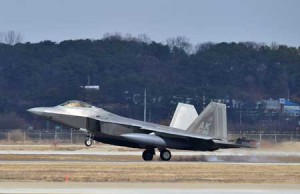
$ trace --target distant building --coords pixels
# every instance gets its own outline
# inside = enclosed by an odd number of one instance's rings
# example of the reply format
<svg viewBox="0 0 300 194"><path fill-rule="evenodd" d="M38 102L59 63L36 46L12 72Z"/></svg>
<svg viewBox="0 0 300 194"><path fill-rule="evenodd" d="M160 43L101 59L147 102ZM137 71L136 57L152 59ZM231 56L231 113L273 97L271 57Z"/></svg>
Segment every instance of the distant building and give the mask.
<svg viewBox="0 0 300 194"><path fill-rule="evenodd" d="M262 104L263 102L265 104L265 108L266 112L275 112L280 113L278 112L284 113L288 116L299 116L300 114L300 105L294 102L287 100L283 98L281 98L277 100L269 99L271 100L262 100Z"/></svg>
<svg viewBox="0 0 300 194"><path fill-rule="evenodd" d="M270 112L272 111L276 112L280 112L280 107L279 100L276 100L270 99L268 100L262 100L262 101L265 105L265 107L266 111Z"/></svg>
<svg viewBox="0 0 300 194"><path fill-rule="evenodd" d="M81 86L81 88L88 90L98 90L101 88L99 86L95 85L88 85L84 86Z"/></svg>
<svg viewBox="0 0 300 194"><path fill-rule="evenodd" d="M92 84L90 84L90 77L88 74L87 81L87 85L81 86L80 87L86 90L95 90L99 91L100 89L99 85L95 85L95 75L94 73L94 82L93 80L94 83Z"/></svg>
<svg viewBox="0 0 300 194"><path fill-rule="evenodd" d="M300 114L300 105L294 102L289 101L285 101L284 106L284 112L289 116L299 116Z"/></svg>

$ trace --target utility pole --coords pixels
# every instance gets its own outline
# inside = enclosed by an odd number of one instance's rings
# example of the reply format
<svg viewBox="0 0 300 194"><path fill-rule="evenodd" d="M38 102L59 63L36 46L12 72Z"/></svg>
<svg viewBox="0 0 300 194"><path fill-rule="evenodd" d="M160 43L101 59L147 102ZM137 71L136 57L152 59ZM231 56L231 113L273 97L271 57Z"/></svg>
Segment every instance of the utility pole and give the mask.
<svg viewBox="0 0 300 194"><path fill-rule="evenodd" d="M203 99L202 97L203 105L203 110L204 110L206 105L205 100L206 100L205 95L204 93L203 95Z"/></svg>
<svg viewBox="0 0 300 194"><path fill-rule="evenodd" d="M147 115L146 116L147 110L147 99L146 94L147 96L146 92L146 88L144 91L144 122L146 122L146 117Z"/></svg>
<svg viewBox="0 0 300 194"><path fill-rule="evenodd" d="M239 116L239 123L241 127L242 124L242 111L240 106L240 116L239 114L240 118Z"/></svg>

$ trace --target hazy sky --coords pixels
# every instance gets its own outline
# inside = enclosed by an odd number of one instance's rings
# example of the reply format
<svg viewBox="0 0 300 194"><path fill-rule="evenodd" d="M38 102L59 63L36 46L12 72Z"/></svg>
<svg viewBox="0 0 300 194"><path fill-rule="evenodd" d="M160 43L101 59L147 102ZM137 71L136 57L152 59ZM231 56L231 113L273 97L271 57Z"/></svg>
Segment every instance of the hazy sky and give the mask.
<svg viewBox="0 0 300 194"><path fill-rule="evenodd" d="M300 46L300 0L147 0L35 0L0 0L0 32L11 30L20 31L24 36L24 41L37 42L44 40L62 41L68 39L88 38L99 39L107 32L114 32L129 33L136 35L146 33L152 40L163 42L168 38L182 35L188 38L193 44L210 41L214 42L247 41L252 41L270 43L274 41L280 44L286 44L292 46Z"/></svg>

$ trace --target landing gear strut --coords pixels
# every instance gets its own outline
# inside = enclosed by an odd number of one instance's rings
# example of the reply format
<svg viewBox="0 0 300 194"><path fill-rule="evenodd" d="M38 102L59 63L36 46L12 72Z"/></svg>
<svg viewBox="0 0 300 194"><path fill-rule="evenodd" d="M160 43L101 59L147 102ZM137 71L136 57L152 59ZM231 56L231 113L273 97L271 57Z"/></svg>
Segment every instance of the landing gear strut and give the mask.
<svg viewBox="0 0 300 194"><path fill-rule="evenodd" d="M87 136L87 138L84 143L85 143L86 146L89 147L93 144L93 140L91 134Z"/></svg>
<svg viewBox="0 0 300 194"><path fill-rule="evenodd" d="M172 156L170 151L166 149L162 150L160 152L160 158L164 161L169 161L171 159L171 155Z"/></svg>
<svg viewBox="0 0 300 194"><path fill-rule="evenodd" d="M155 155L155 153L154 149L147 149L143 152L142 156L145 161L151 161L153 159L153 155Z"/></svg>

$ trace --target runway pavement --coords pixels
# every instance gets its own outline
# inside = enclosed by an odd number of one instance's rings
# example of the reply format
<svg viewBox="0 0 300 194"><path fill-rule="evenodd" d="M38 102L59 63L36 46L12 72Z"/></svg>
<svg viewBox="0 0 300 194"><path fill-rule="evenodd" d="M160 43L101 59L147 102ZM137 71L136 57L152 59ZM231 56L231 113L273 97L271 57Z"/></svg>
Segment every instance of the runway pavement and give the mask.
<svg viewBox="0 0 300 194"><path fill-rule="evenodd" d="M300 151L288 151L290 152L282 151L257 150L242 149L238 150L234 150L230 149L232 150L220 150L212 152L189 151L177 151L172 150L172 155L177 156L183 155L186 156L195 156L199 155L210 156L212 155L217 156L273 156L293 156L300 157ZM22 150L0 150L0 155L6 154L27 155L100 155L98 156L105 155L109 155L114 156L125 155L132 156L141 155L141 154L143 150L137 151L101 151L85 149L86 150L64 151L52 151Z"/></svg>
<svg viewBox="0 0 300 194"><path fill-rule="evenodd" d="M262 163L266 164L271 163L289 164L293 163L300 164L300 152L293 151L293 152L282 151L256 150L242 149L240 150L223 150L212 152L182 151L172 150L172 158L170 162L210 162L233 163ZM57 160L70 161L70 158L73 158L72 161L81 161L82 157L84 161L95 162L141 162L142 160L141 155L143 151L115 151L87 149L82 150L66 151L52 150L54 151L45 150L47 151L29 150L0 150L0 163L4 164L3 162L11 160L9 156L14 155L20 161L32 163L35 162L27 159L30 157L34 160L36 160L45 162L49 162L50 160L47 159L48 155L52 157L51 161ZM154 157L154 161L159 161L158 156ZM25 161L22 157L26 158Z"/></svg>
<svg viewBox="0 0 300 194"><path fill-rule="evenodd" d="M19 164L26 165L24 164L33 165L39 165L43 164L44 165L48 165L52 164L53 165L57 164L61 165L65 164L69 165L76 164L95 165L99 164L120 165L132 165L136 164L136 165L144 163L153 164L162 164L168 166L166 165L173 164L171 165L178 164L184 164L188 165L193 164L199 164L199 162L191 161L192 162L171 161L167 162L157 161L146 162L142 161L71 161L73 160L57 161L48 160L38 161L19 160L17 161L13 160L9 160L3 161L0 160L0 165L6 165L11 164L9 165L15 164ZM271 166L275 166L273 165L280 166L300 166L300 163L270 163L258 162L254 163L238 162L209 162L209 163L217 165L247 165L252 166L250 165Z"/></svg>
<svg viewBox="0 0 300 194"><path fill-rule="evenodd" d="M151 194L155 193L164 194L175 194L173 193L182 194L230 194L278 194L298 194L300 190L300 185L274 185L270 184L266 185L248 184L208 184L186 183L56 183L40 182L36 183L32 182L19 183L9 182L0 183L0 193L15 194L44 194L48 193L55 194L59 194L63 193L67 194L72 193L72 194L85 193L114 194L116 193L121 194Z"/></svg>

